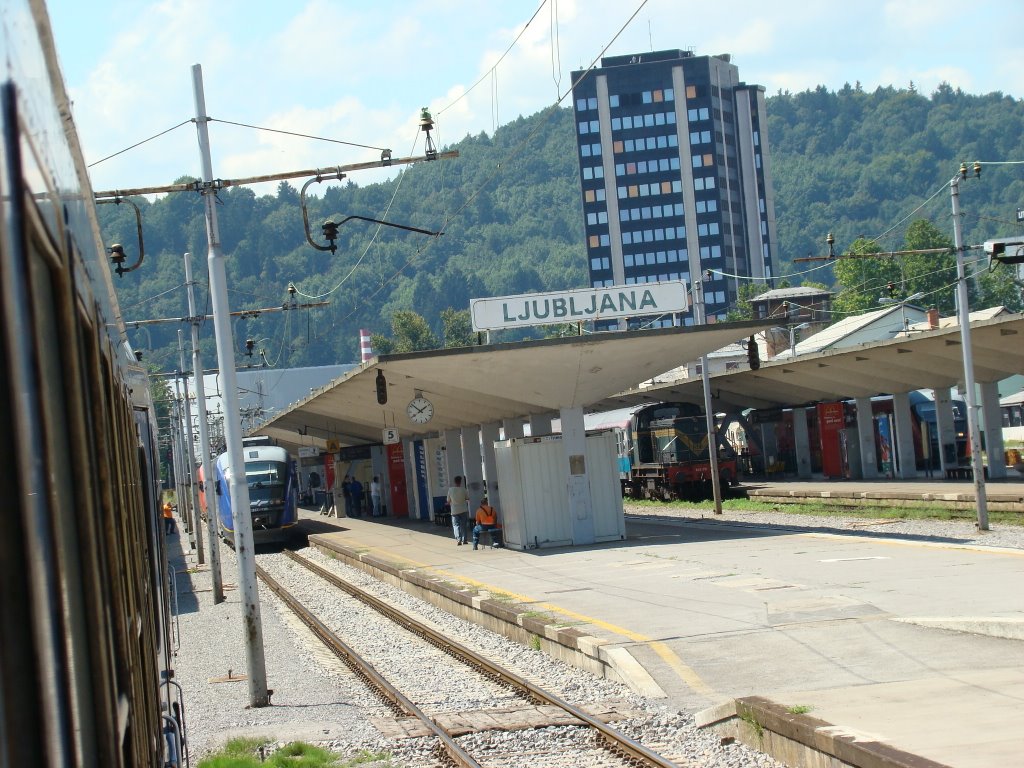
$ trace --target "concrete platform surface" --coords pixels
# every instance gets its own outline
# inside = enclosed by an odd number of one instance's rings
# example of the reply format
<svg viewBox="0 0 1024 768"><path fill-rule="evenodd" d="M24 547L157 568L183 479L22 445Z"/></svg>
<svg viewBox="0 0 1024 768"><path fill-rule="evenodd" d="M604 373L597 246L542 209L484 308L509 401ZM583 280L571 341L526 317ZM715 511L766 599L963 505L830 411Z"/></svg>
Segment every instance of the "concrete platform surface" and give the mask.
<svg viewBox="0 0 1024 768"><path fill-rule="evenodd" d="M1024 551L871 536L823 534L661 518L627 518L626 541L583 547L523 551L457 546L450 530L427 521L328 518L306 511L303 532L419 574L513 598L581 634L603 639L609 652L629 654L671 706L696 711L735 697L762 696L787 707L807 708L812 716L899 749L951 766L973 768L1024 764L1024 641L991 633L1002 624L1019 629L1024 613Z"/></svg>

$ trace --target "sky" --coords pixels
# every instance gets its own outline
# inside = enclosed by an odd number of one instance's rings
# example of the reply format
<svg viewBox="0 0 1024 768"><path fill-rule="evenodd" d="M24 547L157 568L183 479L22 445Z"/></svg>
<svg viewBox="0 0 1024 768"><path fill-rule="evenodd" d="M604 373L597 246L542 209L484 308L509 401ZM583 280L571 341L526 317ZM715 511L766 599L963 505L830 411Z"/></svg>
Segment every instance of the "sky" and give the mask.
<svg viewBox="0 0 1024 768"><path fill-rule="evenodd" d="M892 85L930 94L943 81L976 95L998 91L1016 98L1024 97L1024 3L1019 0L925 0L836 2L775 0L717 2L676 0L436 0L427 3L337 0L105 0L47 0L57 48L95 191L164 186L183 175L202 175L195 131L192 65L201 63L207 112L213 119L331 139L313 140L216 122L209 125L214 177L228 179L378 160L383 147L398 157L423 154L423 141L418 126L420 108L429 107L435 121L434 141L441 147L547 108L571 89L571 71L584 69L601 56L681 48L699 55L730 53L743 81L763 85L768 95L823 85L833 91L858 82L867 90ZM348 177L361 186L381 179L379 171L361 171ZM256 194L272 194L276 185L260 185Z"/></svg>

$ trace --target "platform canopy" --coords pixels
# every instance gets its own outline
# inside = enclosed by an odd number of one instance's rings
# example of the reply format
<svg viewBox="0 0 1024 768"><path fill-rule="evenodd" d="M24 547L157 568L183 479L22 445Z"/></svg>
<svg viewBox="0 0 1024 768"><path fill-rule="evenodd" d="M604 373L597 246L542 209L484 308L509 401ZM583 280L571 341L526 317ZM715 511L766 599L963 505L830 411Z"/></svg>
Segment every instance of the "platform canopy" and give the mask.
<svg viewBox="0 0 1024 768"><path fill-rule="evenodd" d="M679 327L577 336L379 356L334 381L252 430L251 434L271 435L283 446L295 451L300 445L326 449L329 440L347 446L381 442L384 428L396 428L402 438L431 436L444 430L540 414L558 415L560 408L580 407L586 412L608 397L769 327L775 322L766 320L693 327ZM425 424L416 424L407 416L407 404L419 395L433 404L433 418ZM387 382L387 405L378 405L375 381L379 370Z"/></svg>
<svg viewBox="0 0 1024 768"><path fill-rule="evenodd" d="M926 389L941 389L962 385L964 378L963 351L959 326L913 332L908 336L804 355L764 364L757 371L743 370L711 375L711 389L715 408L722 410L785 407ZM977 383L995 382L1024 371L1024 314L1005 314L991 319L974 321L970 325L975 379ZM596 405L598 410L610 410L648 402L675 401L703 403L702 383L699 379L624 391Z"/></svg>

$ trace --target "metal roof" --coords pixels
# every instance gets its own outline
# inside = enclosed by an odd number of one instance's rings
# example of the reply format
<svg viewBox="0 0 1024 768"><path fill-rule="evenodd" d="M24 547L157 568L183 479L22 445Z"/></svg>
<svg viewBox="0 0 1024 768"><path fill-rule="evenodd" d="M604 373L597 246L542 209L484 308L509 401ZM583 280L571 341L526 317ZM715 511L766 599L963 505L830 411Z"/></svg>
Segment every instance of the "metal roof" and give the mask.
<svg viewBox="0 0 1024 768"><path fill-rule="evenodd" d="M710 382L715 407L721 410L791 406L931 388L950 388L963 382L963 356L959 326L924 331L905 337L835 349L761 365L758 371L745 370L711 375ZM971 341L975 378L978 383L998 381L1024 371L1024 314L1006 314L992 319L971 321ZM609 410L643 402L676 401L703 403L701 380L697 379L622 392L598 404L599 409Z"/></svg>
<svg viewBox="0 0 1024 768"><path fill-rule="evenodd" d="M588 412L611 395L771 326L770 320L609 333L379 356L337 379L250 432L270 435L286 447L313 446L324 449L329 438L343 446L381 442L383 428L397 428L403 437L426 437L449 429L560 411L564 407L580 407ZM419 392L434 404L434 418L425 425L416 425L406 416L406 406ZM376 402L376 371L382 371L387 381L388 401L383 407Z"/></svg>

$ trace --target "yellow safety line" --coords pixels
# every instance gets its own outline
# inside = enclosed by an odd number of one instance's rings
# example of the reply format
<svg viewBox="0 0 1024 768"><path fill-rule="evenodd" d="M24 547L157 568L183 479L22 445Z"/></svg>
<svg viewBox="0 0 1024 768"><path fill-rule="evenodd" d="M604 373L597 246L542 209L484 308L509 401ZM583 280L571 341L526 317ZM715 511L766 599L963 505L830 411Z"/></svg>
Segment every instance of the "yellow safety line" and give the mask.
<svg viewBox="0 0 1024 768"><path fill-rule="evenodd" d="M980 544L957 544L949 542L936 542L903 540L878 538L857 533L841 534L814 532L795 532L795 535L801 536L843 540L854 539L860 541L864 540L885 545L937 549L957 551L966 551L991 555L1004 555L1014 557L1024 557L1024 550L1002 547L991 547Z"/></svg>
<svg viewBox="0 0 1024 768"><path fill-rule="evenodd" d="M575 612L550 603L540 603L531 597L493 586L461 574L454 574L427 564L418 562L402 556L402 560L415 567L486 590L507 595L521 602L530 604L542 609L593 625L627 638L635 642L646 644L672 668L683 682L696 692L709 697L717 696L717 692L704 682L696 672L689 666L664 642L654 640L644 635L599 619ZM374 547L365 548L393 556L392 551Z"/></svg>

